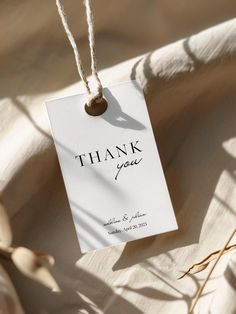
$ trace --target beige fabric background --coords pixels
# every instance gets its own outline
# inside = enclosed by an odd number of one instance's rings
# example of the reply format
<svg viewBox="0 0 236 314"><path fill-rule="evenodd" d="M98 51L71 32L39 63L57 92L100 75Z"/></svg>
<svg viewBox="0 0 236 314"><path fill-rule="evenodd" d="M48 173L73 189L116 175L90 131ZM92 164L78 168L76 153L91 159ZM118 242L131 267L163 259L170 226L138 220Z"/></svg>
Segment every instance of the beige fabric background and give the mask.
<svg viewBox="0 0 236 314"><path fill-rule="evenodd" d="M235 94L236 78L236 23L235 19L211 28L208 27L234 17L236 6L235 1L184 1L180 3L172 0L158 1L94 1L97 49L100 68L115 66L100 72L104 85L135 78L139 80L143 86L157 142L179 227L178 231L149 238L83 255L80 252L53 144L51 140L47 116L43 103L47 99L84 91L78 81L72 52L63 32L55 8L54 1L11 1L1 2L0 35L1 39L0 58L1 73L0 130L0 185L6 207L10 216L14 233L14 243L50 253L57 259L53 273L62 290L62 294L58 295L25 278L5 263L26 313L65 313L154 314L187 313L192 297L208 271L176 281L181 272L213 251L221 247L236 224L235 184L236 158L235 126L236 114ZM198 308L198 313L235 313L235 278L230 270L230 281L223 274L231 254L226 254L209 283ZM80 48L87 70L89 66L85 20L80 1L64 1L74 33L78 35ZM203 34L191 35L205 28ZM235 269L235 265L232 261L228 268ZM128 59L147 52L145 56ZM182 37L186 38L166 46ZM225 297L220 289L224 286Z"/></svg>

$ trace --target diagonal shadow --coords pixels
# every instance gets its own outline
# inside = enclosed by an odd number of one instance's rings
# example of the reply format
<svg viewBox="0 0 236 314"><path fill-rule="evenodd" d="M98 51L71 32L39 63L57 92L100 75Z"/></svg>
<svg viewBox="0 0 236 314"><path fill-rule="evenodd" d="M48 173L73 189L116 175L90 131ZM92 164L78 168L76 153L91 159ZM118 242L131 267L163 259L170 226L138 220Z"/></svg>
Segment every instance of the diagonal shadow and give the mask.
<svg viewBox="0 0 236 314"><path fill-rule="evenodd" d="M139 121L138 121L123 111L122 110L120 105L116 98L114 96L109 89L105 88L104 91L104 95L105 97L108 101L108 108L101 117L109 123L113 125L124 129L141 130L145 129L145 126ZM111 104L111 110L110 111L110 107L109 103ZM140 91L140 87L137 87L139 90Z"/></svg>
<svg viewBox="0 0 236 314"><path fill-rule="evenodd" d="M210 143L204 139L204 134L199 135L199 139L196 138L194 143L188 143L188 147L193 151L188 152L192 157L192 165L194 170L189 172L188 183L182 182L181 172L176 174L176 176L169 176L169 172L166 170L166 178L179 226L179 231L175 231L171 233L127 243L121 255L113 267L113 270L119 270L144 261L151 256L157 256L170 250L195 243L198 243L203 222L211 201L214 196L216 185L223 171L233 174L236 168L236 160L225 151L222 147L222 143L231 138L236 136L235 127L234 129L236 112L235 104L231 101L229 103L229 95L234 95L234 87L236 83L235 76L233 76L233 68L229 66L232 62L232 59L225 60L225 62L214 60L208 64L204 64L191 50L189 43L189 39L183 40L183 47L186 53L193 63L195 71L187 74L180 74L171 79L174 85L171 95L171 98L174 92L176 96L176 108L183 102L185 86L195 88L192 102L188 103L188 111L192 110L192 116L188 116L189 121L195 121L190 124L190 131L195 130L198 125L203 125L205 131L211 139ZM155 89L158 96L158 85L159 87L159 94L165 93L165 102L168 103L168 96L163 88L163 83L167 78L161 78L156 74L152 73L150 64L151 54L140 60L138 60L131 71L131 75L132 79L137 79L137 68L141 69L141 65L143 62L142 74L139 74L145 76L149 86L149 91ZM179 148L173 151L172 156L164 169L169 170L183 145L187 140L179 144ZM158 134L158 126L154 130L161 159L163 162L163 141ZM149 112L152 113L156 110L165 110L167 105L163 103L152 104L148 102ZM185 108L179 108L179 115L176 119L176 124L172 123L176 128L182 126L185 122L185 115L180 115ZM197 151L198 146L206 156L207 160L202 159L198 160L194 157L194 151ZM191 198L191 208L187 208L185 200ZM211 157L211 152L215 152L213 156L217 156L217 162L212 162ZM175 137L176 132L173 127L171 136ZM186 167L183 162L178 161L181 167ZM224 206L226 210L228 206Z"/></svg>

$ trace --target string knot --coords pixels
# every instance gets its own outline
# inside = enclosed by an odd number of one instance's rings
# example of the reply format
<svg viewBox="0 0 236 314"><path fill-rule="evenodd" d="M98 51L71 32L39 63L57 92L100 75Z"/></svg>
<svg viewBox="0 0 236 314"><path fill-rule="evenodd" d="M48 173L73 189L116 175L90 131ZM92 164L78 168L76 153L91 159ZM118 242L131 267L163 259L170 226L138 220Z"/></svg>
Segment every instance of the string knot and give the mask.
<svg viewBox="0 0 236 314"><path fill-rule="evenodd" d="M85 110L89 115L96 116L103 114L106 110L108 105L106 100L104 97L102 90L102 88L98 88L97 92L89 94L85 107Z"/></svg>
<svg viewBox="0 0 236 314"><path fill-rule="evenodd" d="M96 92L92 92L88 95L87 102L88 103L86 103L88 107L90 107L97 104L97 103L102 102L103 98L103 95L102 88L98 88Z"/></svg>

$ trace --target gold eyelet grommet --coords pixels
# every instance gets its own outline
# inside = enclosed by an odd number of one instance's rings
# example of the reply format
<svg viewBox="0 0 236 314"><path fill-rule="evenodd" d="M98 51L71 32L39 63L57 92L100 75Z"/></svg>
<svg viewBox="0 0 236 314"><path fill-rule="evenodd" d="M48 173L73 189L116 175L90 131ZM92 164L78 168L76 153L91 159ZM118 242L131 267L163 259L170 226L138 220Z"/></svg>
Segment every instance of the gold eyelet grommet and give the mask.
<svg viewBox="0 0 236 314"><path fill-rule="evenodd" d="M102 99L96 100L96 99L92 102L90 106L89 107L86 103L85 105L85 109L86 113L92 116L98 116L104 113L107 109L108 105L107 100L103 97Z"/></svg>

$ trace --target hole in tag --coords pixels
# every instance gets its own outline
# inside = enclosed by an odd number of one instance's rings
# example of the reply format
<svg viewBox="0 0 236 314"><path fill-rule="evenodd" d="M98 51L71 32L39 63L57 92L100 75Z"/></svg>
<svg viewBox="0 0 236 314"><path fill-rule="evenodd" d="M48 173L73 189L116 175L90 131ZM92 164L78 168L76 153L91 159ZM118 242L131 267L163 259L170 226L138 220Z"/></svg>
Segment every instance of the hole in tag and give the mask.
<svg viewBox="0 0 236 314"><path fill-rule="evenodd" d="M101 98L103 99L95 100L93 101L91 105L92 106L87 106L89 105L85 104L85 109L86 113L92 116L98 116L102 114L107 110L108 104L106 99L105 98Z"/></svg>

